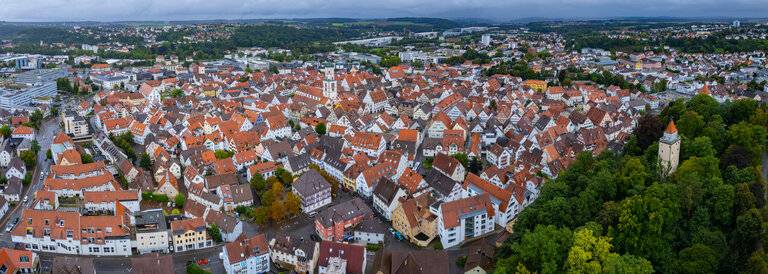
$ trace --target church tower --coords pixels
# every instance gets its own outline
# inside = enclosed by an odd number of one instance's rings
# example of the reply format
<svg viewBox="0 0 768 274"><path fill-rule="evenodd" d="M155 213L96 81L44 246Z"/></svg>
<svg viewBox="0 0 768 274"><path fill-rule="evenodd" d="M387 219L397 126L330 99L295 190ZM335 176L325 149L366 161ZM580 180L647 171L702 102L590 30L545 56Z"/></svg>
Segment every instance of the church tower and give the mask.
<svg viewBox="0 0 768 274"><path fill-rule="evenodd" d="M324 76L323 85L323 95L331 100L335 100L338 96L336 80L335 79L335 73L333 65L326 65L323 69Z"/></svg>
<svg viewBox="0 0 768 274"><path fill-rule="evenodd" d="M659 142L659 161L661 169L663 175L666 176L674 172L678 166L679 162L680 142L681 142L675 125L673 121L670 121L662 137Z"/></svg>

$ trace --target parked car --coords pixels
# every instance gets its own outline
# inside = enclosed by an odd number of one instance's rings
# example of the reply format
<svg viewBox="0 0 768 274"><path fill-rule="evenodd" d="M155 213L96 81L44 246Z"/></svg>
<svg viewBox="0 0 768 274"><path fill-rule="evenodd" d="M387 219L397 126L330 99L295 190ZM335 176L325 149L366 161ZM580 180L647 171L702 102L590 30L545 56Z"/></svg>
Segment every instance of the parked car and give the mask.
<svg viewBox="0 0 768 274"><path fill-rule="evenodd" d="M398 231L395 233L394 234L395 238L401 241L402 241L406 238Z"/></svg>

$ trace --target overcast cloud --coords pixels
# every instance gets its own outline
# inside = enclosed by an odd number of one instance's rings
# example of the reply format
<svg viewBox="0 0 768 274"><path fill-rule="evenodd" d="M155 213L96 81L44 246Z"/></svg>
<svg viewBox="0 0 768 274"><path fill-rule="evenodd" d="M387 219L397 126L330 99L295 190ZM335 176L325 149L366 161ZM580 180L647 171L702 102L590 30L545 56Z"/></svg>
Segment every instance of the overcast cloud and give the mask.
<svg viewBox="0 0 768 274"><path fill-rule="evenodd" d="M594 18L636 16L715 17L768 17L768 0L490 0L265 0L0 0L0 21L86 21L168 20L219 19L300 18L340 17L361 18L376 18L409 16L459 18L479 18L506 20L535 17L560 18Z"/></svg>

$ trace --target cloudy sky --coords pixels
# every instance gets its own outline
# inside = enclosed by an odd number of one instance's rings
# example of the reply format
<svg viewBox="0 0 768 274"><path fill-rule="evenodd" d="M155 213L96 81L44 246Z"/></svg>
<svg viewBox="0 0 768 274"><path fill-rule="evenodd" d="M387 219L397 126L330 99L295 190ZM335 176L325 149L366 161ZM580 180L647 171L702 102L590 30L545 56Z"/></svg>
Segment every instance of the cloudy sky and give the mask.
<svg viewBox="0 0 768 274"><path fill-rule="evenodd" d="M768 17L768 0L0 0L0 21L86 21L166 20L219 19L300 18L338 17L369 18L412 16L455 18L482 18L498 20L506 20L535 17L558 18L594 18L638 16L713 17Z"/></svg>

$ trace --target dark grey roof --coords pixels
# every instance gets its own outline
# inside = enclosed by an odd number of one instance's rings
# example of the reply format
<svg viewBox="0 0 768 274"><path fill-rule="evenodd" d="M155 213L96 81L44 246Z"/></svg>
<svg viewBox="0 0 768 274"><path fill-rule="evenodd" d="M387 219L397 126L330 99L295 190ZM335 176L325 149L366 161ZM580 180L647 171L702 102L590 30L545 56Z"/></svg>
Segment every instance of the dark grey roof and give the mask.
<svg viewBox="0 0 768 274"><path fill-rule="evenodd" d="M226 174L222 174L206 176L205 178L208 189L214 189L219 186L224 185L238 184L238 178L236 174L232 173L228 173Z"/></svg>
<svg viewBox="0 0 768 274"><path fill-rule="evenodd" d="M324 135L320 137L319 143L319 147L323 148L325 150L336 150L341 151L343 147L344 141L342 138L338 137L331 137L327 135Z"/></svg>
<svg viewBox="0 0 768 274"><path fill-rule="evenodd" d="M3 194L10 195L20 195L22 190L22 180L16 177L12 177L8 179L7 183L3 191Z"/></svg>
<svg viewBox="0 0 768 274"><path fill-rule="evenodd" d="M342 162L341 161L341 151L339 150L326 150L326 155L323 161L338 170L343 172L346 168L346 164Z"/></svg>
<svg viewBox="0 0 768 274"><path fill-rule="evenodd" d="M153 209L137 212L135 215L135 224L137 231L142 232L149 232L162 231L167 230L167 223L165 217L161 209Z"/></svg>
<svg viewBox="0 0 768 274"><path fill-rule="evenodd" d="M399 188L397 184L388 178L384 177L380 179L374 190L373 194L387 205L391 204L392 200L394 199Z"/></svg>
<svg viewBox="0 0 768 274"><path fill-rule="evenodd" d="M369 233L377 233L381 234L386 233L387 229L387 227L377 218L366 218L366 219L356 226L354 230L357 231Z"/></svg>
<svg viewBox="0 0 768 274"><path fill-rule="evenodd" d="M431 188L441 195L448 196L453 188L457 182L451 179L451 178L432 168L424 172L424 179Z"/></svg>
<svg viewBox="0 0 768 274"><path fill-rule="evenodd" d="M312 260L314 253L315 242L307 238L297 236L285 235L279 235L273 239L276 241L270 245L270 250L277 251L289 254L295 254L295 250L302 250L307 257L298 257L298 261L304 262L308 260Z"/></svg>
<svg viewBox="0 0 768 274"><path fill-rule="evenodd" d="M307 197L319 192L327 190L330 190L331 186L322 176L320 173L313 169L306 172L297 180L292 184L293 188L299 195L303 197Z"/></svg>
<svg viewBox="0 0 768 274"><path fill-rule="evenodd" d="M310 162L310 157L308 153L304 153L298 155L292 156L288 158L288 163L292 171L296 172L295 171L303 169L309 166Z"/></svg>
<svg viewBox="0 0 768 274"><path fill-rule="evenodd" d="M15 157L10 161L8 169L13 168L24 173L25 171L26 173L26 168L24 163L20 158L16 157Z"/></svg>
<svg viewBox="0 0 768 274"><path fill-rule="evenodd" d="M535 123L535 127L541 131L543 131L544 130L551 119L549 117L545 116L541 116L537 122Z"/></svg>
<svg viewBox="0 0 768 274"><path fill-rule="evenodd" d="M338 223L346 221L362 215L370 215L372 212L362 199L358 198L354 198L354 199L329 207L320 212L316 218L324 227L331 227L334 223Z"/></svg>
<svg viewBox="0 0 768 274"><path fill-rule="evenodd" d="M286 141L279 141L281 142L273 141L268 141L264 143L267 150L268 150L273 160L274 159L278 159L283 157L287 157L293 155L293 151L292 151L290 143Z"/></svg>
<svg viewBox="0 0 768 274"><path fill-rule="evenodd" d="M240 221L236 218L231 216L214 210L210 210L206 216L206 222L210 224L215 223L218 227L220 229L224 232L229 233L233 233L235 229Z"/></svg>

